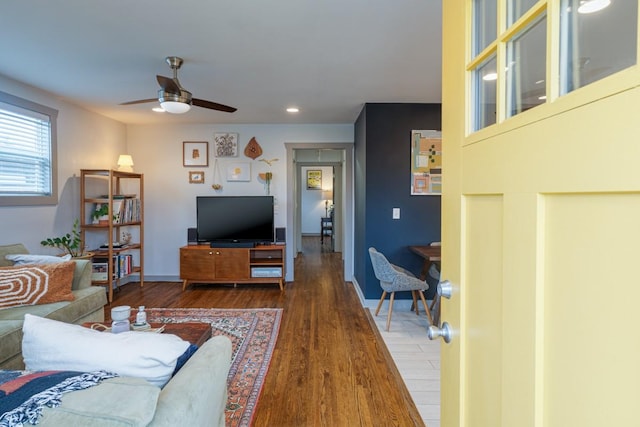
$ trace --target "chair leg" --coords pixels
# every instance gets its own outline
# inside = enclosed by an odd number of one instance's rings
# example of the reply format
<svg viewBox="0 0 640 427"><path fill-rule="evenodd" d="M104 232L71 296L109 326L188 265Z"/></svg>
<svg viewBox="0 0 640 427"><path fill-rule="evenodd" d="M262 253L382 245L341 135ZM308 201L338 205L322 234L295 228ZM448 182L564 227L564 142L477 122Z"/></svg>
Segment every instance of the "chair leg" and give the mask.
<svg viewBox="0 0 640 427"><path fill-rule="evenodd" d="M389 331L390 327L390 323L392 314L393 305L395 294L395 292L391 292L390 297L389 307L388 314L387 322L386 326L386 330Z"/></svg>
<svg viewBox="0 0 640 427"><path fill-rule="evenodd" d="M413 301L413 307L415 307L415 311L417 316L419 316L419 310L417 301L417 297L416 292L420 292L419 291L413 290L412 292L411 290Z"/></svg>
<svg viewBox="0 0 640 427"><path fill-rule="evenodd" d="M427 314L428 320L430 325L433 325L433 319L430 311L424 296L423 291L416 291L418 292L421 299L424 307Z"/></svg>
<svg viewBox="0 0 640 427"><path fill-rule="evenodd" d="M375 313L376 317L378 315L384 300L387 294L387 292L385 291L383 291L382 295L376 310Z"/></svg>

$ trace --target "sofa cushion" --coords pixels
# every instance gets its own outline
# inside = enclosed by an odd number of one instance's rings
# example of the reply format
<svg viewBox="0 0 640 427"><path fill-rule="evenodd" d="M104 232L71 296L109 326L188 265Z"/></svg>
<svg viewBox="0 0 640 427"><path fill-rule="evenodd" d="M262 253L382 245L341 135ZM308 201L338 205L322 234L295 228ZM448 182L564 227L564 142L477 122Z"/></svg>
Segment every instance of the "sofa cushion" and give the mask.
<svg viewBox="0 0 640 427"><path fill-rule="evenodd" d="M61 301L72 301L74 297L71 289L75 267L75 263L71 261L61 263L38 265L30 265L6 267L0 267L0 309L18 306L44 304Z"/></svg>
<svg viewBox="0 0 640 427"><path fill-rule="evenodd" d="M5 255L5 259L9 260L14 262L14 265L35 264L39 265L44 264L58 263L67 261L71 260L71 255L69 254L62 256L40 255L34 255L24 253L26 254L13 254Z"/></svg>
<svg viewBox="0 0 640 427"><path fill-rule="evenodd" d="M22 352L27 370L68 370L83 371L106 370L124 376L130 376L142 378L159 387L164 386L174 372L178 358L188 349L189 343L174 335L149 332L126 332L118 334L96 331L91 329L26 314L23 326Z"/></svg>
<svg viewBox="0 0 640 427"><path fill-rule="evenodd" d="M67 301L34 306L23 306L0 310L0 364L5 369L24 369L21 355L22 327L24 316L28 313L70 323L81 323L86 321L95 322L104 322L104 306L107 301L104 287L92 287L73 291L75 300L71 302ZM15 363L5 364L12 358L16 358Z"/></svg>
<svg viewBox="0 0 640 427"><path fill-rule="evenodd" d="M0 267L13 265L13 261L4 258L8 254L27 254L28 252L26 248L23 244L18 243L16 244L4 245L0 245Z"/></svg>
<svg viewBox="0 0 640 427"><path fill-rule="evenodd" d="M0 362L4 363L6 361L13 358L21 353L22 327L22 320L2 320L0 323ZM15 366L11 366L11 368L18 368Z"/></svg>
<svg viewBox="0 0 640 427"><path fill-rule="evenodd" d="M125 377L119 377L106 380L94 387L66 394L62 398L62 405L56 408L44 408L40 420L39 426L43 427L52 426L85 426L100 427L147 426L154 417L160 389L139 378Z"/></svg>

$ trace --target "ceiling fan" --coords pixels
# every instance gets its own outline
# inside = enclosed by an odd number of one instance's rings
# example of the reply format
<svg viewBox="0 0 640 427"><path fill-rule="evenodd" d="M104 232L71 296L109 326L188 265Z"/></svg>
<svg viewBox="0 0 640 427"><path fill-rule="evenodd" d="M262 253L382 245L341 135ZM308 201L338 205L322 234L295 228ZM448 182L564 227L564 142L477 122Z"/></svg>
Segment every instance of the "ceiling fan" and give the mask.
<svg viewBox="0 0 640 427"><path fill-rule="evenodd" d="M192 98L192 94L181 86L177 77L177 73L183 62L182 58L174 56L170 56L165 59L173 71L173 78L157 75L157 81L161 88L158 92L158 98L138 100L121 103L120 105L127 105L154 102L159 102L164 110L170 113L178 114L185 113L190 109L191 105L231 113L236 111L236 108L221 104L197 98Z"/></svg>

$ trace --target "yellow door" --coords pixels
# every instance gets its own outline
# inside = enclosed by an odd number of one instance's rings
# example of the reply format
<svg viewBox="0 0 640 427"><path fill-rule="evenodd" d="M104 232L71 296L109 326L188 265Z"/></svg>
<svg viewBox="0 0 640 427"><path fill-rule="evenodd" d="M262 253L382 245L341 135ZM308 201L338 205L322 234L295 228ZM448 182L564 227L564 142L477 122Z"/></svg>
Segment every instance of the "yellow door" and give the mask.
<svg viewBox="0 0 640 427"><path fill-rule="evenodd" d="M526 426L565 427L640 426L640 336L638 308L640 301L640 136L640 71L637 65L512 118L472 133L466 125L469 99L467 61L471 1L443 1L444 22L443 115L443 277L453 283L453 296L443 302L442 320L451 324L452 342L442 345L441 426L521 427ZM558 8L559 2L549 0L549 8ZM557 16L549 14L551 27Z"/></svg>

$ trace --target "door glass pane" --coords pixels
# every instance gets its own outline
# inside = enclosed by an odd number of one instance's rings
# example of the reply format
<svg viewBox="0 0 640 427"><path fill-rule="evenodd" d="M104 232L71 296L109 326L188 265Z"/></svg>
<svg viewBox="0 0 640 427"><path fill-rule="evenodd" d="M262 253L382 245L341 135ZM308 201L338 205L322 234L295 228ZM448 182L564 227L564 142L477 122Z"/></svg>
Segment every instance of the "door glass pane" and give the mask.
<svg viewBox="0 0 640 427"><path fill-rule="evenodd" d="M560 57L561 94L567 93L629 67L637 64L637 35L638 1L624 0L563 0L561 8L561 36Z"/></svg>
<svg viewBox="0 0 640 427"><path fill-rule="evenodd" d="M474 0L473 9L473 56L477 55L485 48L497 38L497 0Z"/></svg>
<svg viewBox="0 0 640 427"><path fill-rule="evenodd" d="M475 110L473 116L473 130L475 131L496 123L496 82L497 78L496 69L497 65L496 56L494 55L473 71L473 84L474 102Z"/></svg>
<svg viewBox="0 0 640 427"><path fill-rule="evenodd" d="M507 98L508 102L507 117L513 116L545 102L546 96L546 86L545 82L546 64L546 16L543 16L520 34L507 43Z"/></svg>
<svg viewBox="0 0 640 427"><path fill-rule="evenodd" d="M535 4L536 4L538 0L511 0L507 3L507 7L508 25L510 26L516 21Z"/></svg>

